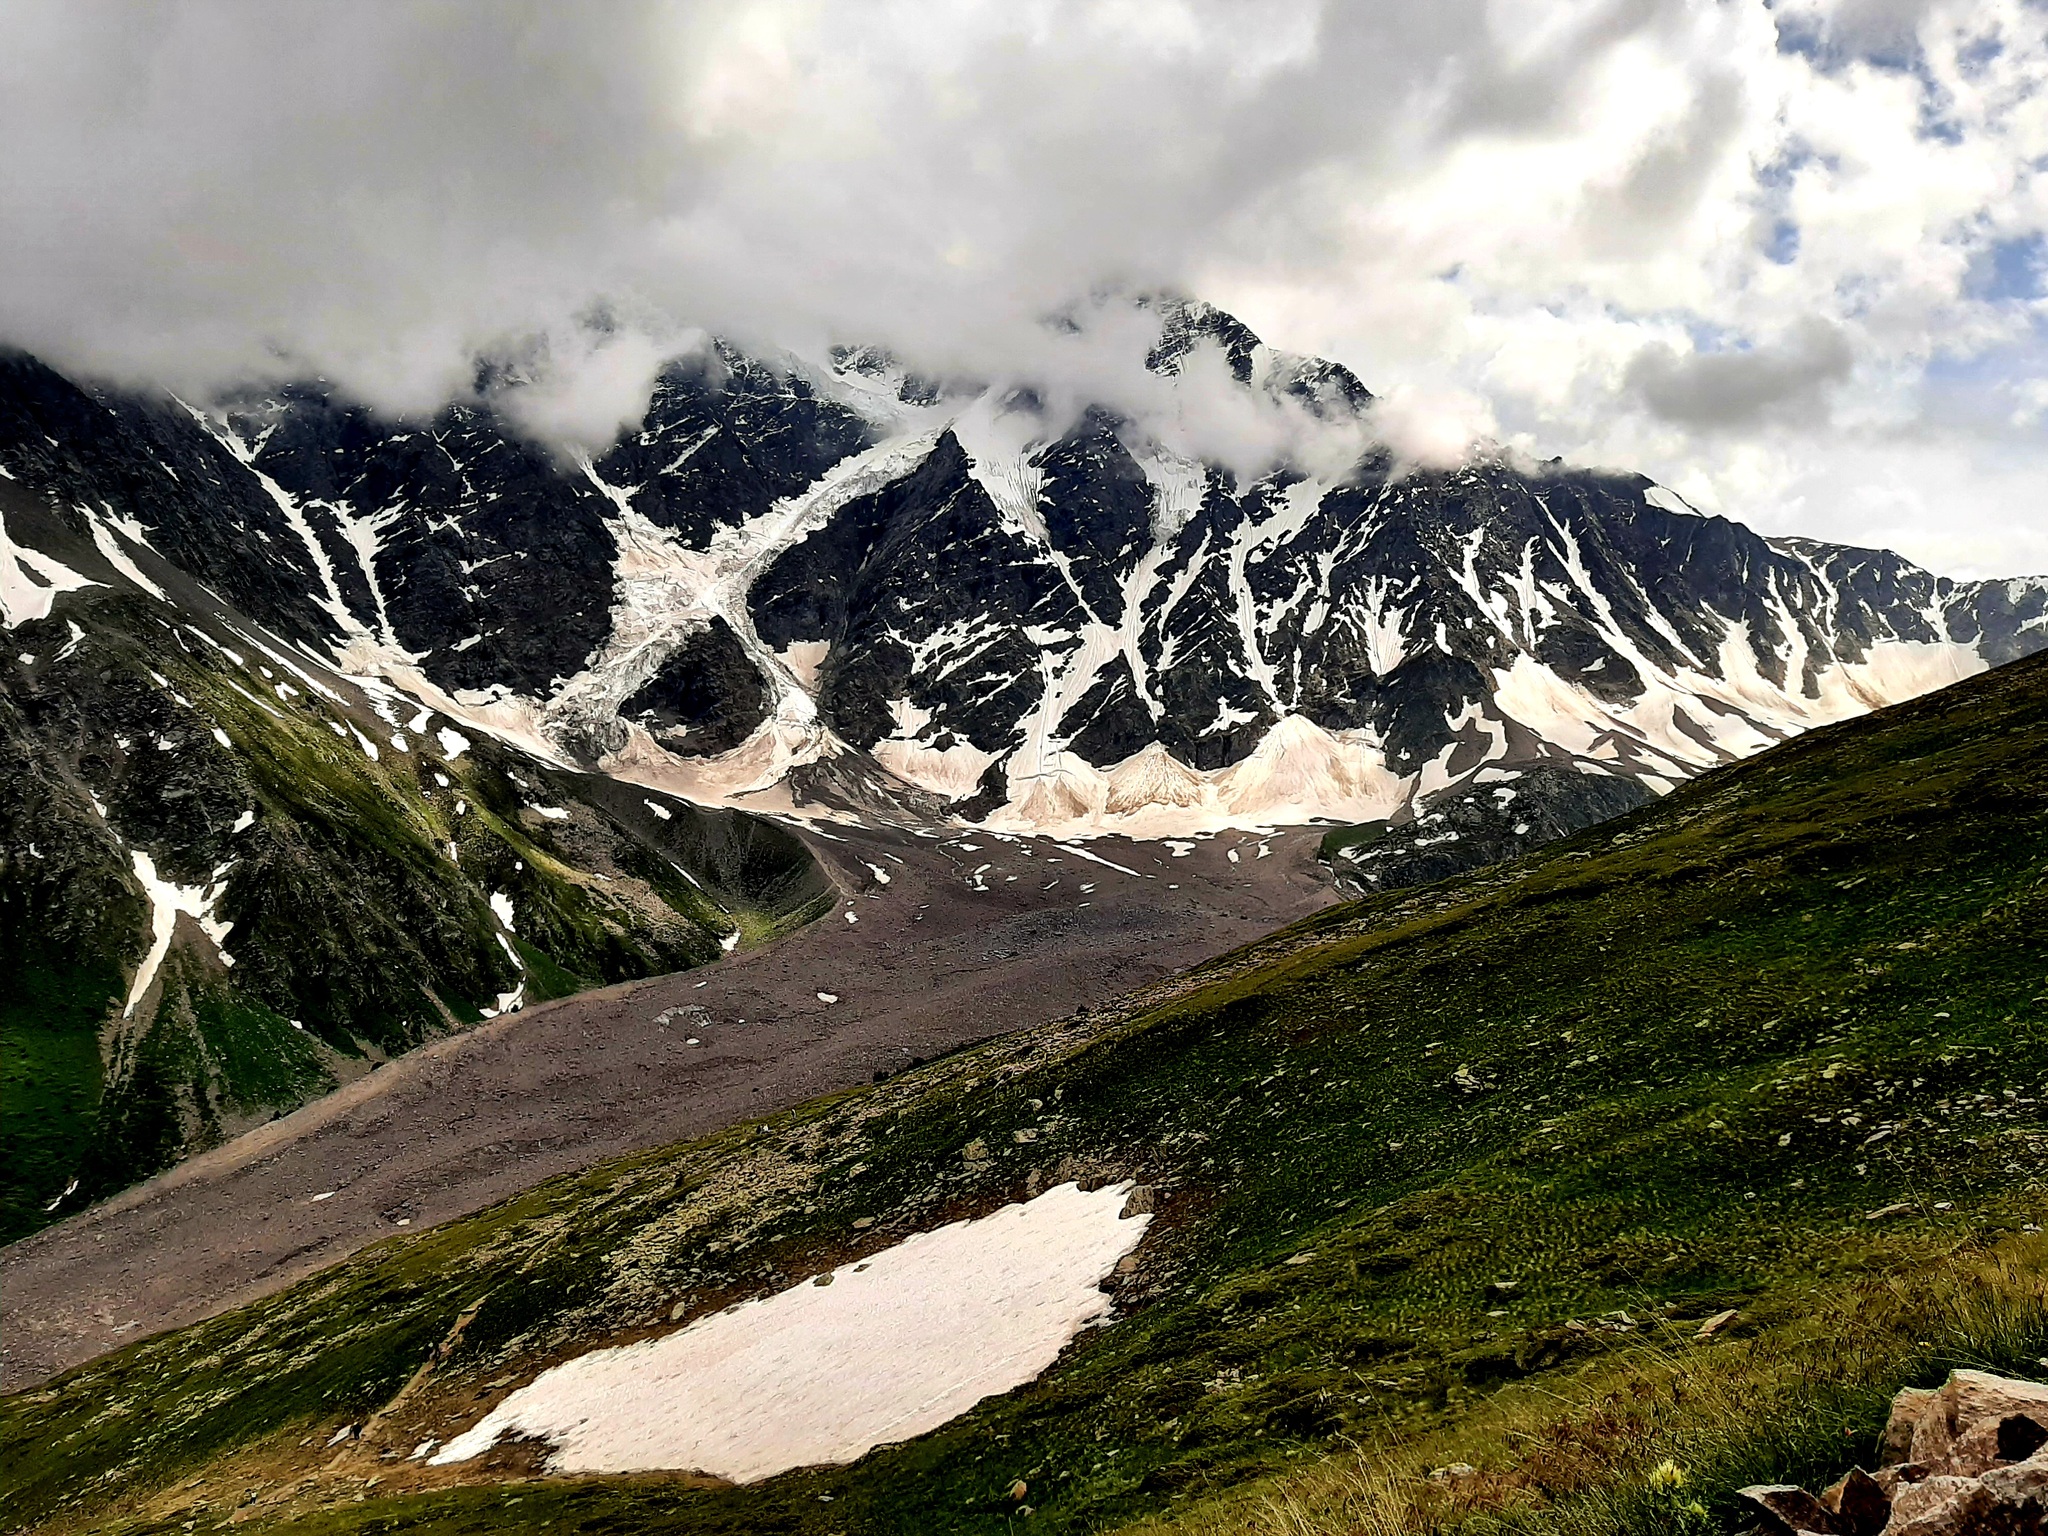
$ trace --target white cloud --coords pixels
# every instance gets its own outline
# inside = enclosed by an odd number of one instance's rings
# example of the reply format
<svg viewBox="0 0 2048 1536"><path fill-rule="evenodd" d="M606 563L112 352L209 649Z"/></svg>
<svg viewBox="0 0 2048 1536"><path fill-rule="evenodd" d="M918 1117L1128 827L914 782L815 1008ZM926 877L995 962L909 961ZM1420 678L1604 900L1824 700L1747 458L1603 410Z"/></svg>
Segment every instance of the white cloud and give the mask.
<svg viewBox="0 0 2048 1536"><path fill-rule="evenodd" d="M1465 390L1430 390L1404 384L1376 397L1371 414L1373 430L1401 462L1430 467L1447 467L1460 462L1475 445L1498 439L1499 428L1487 399Z"/></svg>
<svg viewBox="0 0 2048 1536"><path fill-rule="evenodd" d="M2032 378L2020 382L2015 391L2016 403L2011 418L2012 425L2021 428L2033 426L2048 416L2048 378Z"/></svg>
<svg viewBox="0 0 2048 1536"><path fill-rule="evenodd" d="M1582 70L1571 111L1528 133L1454 136L1383 184L1324 173L1325 244L1316 261L1290 260L1271 241L1215 266L1207 287L1259 329L1346 359L1372 384L1398 378L1424 389L1464 389L1489 399L1509 440L1534 452L1645 469L1707 506L1769 529L1888 544L1957 574L2048 568L2040 526L2048 443L2030 404L2048 365L2048 307L2039 296L1984 291L1992 253L2017 272L2023 242L2048 224L2048 45L2036 8L1993 0L1980 5L1860 6L1844 20L1820 5L1668 7ZM1645 198L1646 167L1668 173Z"/></svg>
<svg viewBox="0 0 2048 1536"><path fill-rule="evenodd" d="M497 400L523 428L544 441L564 443L594 451L609 445L623 430L640 422L662 364L686 349L670 327L596 328L586 325L546 334L527 342L518 365L517 384L498 393Z"/></svg>
<svg viewBox="0 0 2048 1536"><path fill-rule="evenodd" d="M2030 0L1443 0L1427 6L1307 0L981 0L937 9L911 0L461 5L428 0L372 5L0 1L0 334L66 365L190 388L315 369L388 408L419 409L468 386L479 350L515 359L530 380L516 408L536 433L589 444L632 417L658 357L701 326L751 343L878 339L938 370L984 377L1052 374L1054 393L1144 403L1149 384L1099 347L1060 346L1036 321L1103 282L1177 285L1232 308L1277 345L1337 357L1387 397L1378 419L1417 456L1445 455L1473 436L1657 474L1695 500L1771 529L1877 540L1957 571L2047 566L2028 495L2048 480L2041 398L2048 306L2029 265L2048 218L2048 37ZM1225 458L1303 445L1301 422L1196 388L1175 404L1174 431Z"/></svg>

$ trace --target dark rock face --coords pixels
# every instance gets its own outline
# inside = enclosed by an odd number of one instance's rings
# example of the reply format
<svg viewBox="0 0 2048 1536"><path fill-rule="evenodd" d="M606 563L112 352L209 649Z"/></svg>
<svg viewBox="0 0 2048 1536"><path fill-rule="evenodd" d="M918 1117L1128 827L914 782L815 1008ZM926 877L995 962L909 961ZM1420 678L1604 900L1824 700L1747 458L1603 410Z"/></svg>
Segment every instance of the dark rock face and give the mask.
<svg viewBox="0 0 2048 1536"><path fill-rule="evenodd" d="M1620 774L1673 780L1784 735L1781 716L1812 718L1833 667L1868 662L1880 642L1964 642L1996 661L2048 643L2048 589L2041 583L1950 584L1892 555L1767 540L1736 523L1686 512L1642 477L1483 461L1456 470L1399 474L1385 457L1369 458L1341 483L1317 486L1288 471L1242 486L1221 469L1200 470L1193 504L1168 505L1115 418L1094 410L1034 456L1043 545L1001 522L957 461L964 451L953 437L892 491L851 506L772 567L754 590L756 625L773 646L804 639L830 645L823 718L848 741L867 747L895 728L888 702L908 699L923 713L919 740L940 746L955 734L986 751L1023 753L1010 772L1037 773L1047 744L1104 768L1155 741L1198 770L1241 761L1284 713L1299 713L1328 730L1369 732L1396 773L1413 774L1449 753L1461 773L1487 758L1525 763L1590 751ZM1173 372L1197 344L1216 343L1240 380L1311 403L1318 414L1359 414L1371 397L1341 368L1269 355L1234 320L1196 305L1170 309L1154 367ZM956 495L973 508L974 528L951 525L959 541L1001 540L1002 557L971 562L904 561L905 533ZM1534 667L1574 718L1560 722L1498 703L1502 678ZM1715 693L1742 664L1788 698L1785 711L1754 716ZM1667 737L1609 720L1680 679ZM1090 626L1131 632L1130 642L1096 647L1093 672L1066 678ZM972 640L977 666L919 648L948 623ZM1057 685L1055 718L1031 718Z"/></svg>
<svg viewBox="0 0 2048 1536"><path fill-rule="evenodd" d="M1219 347L1233 376L1241 383L1252 382L1255 352L1261 344L1258 337L1238 319L1206 303L1167 299L1158 302L1163 321L1160 339L1147 356L1147 366L1157 372L1170 374L1178 372L1189 353L1203 341Z"/></svg>
<svg viewBox="0 0 2048 1536"><path fill-rule="evenodd" d="M641 430L624 436L588 469L550 454L518 431L495 405L515 383L416 423L392 423L314 386L242 402L227 418L254 468L271 477L301 508L326 558L335 595L364 632L422 656L422 670L441 687L547 695L579 670L609 636L618 544L610 522L628 508L690 549L765 512L870 443L869 428L847 408L819 398L807 383L717 345L705 356L679 359L663 371ZM723 714L742 719L749 705L737 698Z"/></svg>
<svg viewBox="0 0 2048 1536"><path fill-rule="evenodd" d="M1197 769L1219 768L1246 756L1277 717L1271 697L1260 687L1255 647L1248 643L1243 606L1233 584L1230 548L1249 514L1223 471L1208 470L1200 507L1180 528L1160 573L1161 580L1140 604L1144 622L1139 643L1152 698L1159 708L1159 739L1178 759Z"/></svg>
<svg viewBox="0 0 2048 1536"><path fill-rule="evenodd" d="M1041 653L1069 648L1084 614L1046 554L1004 523L994 503L970 473L968 454L949 431L915 472L876 495L857 499L768 567L753 589L753 622L764 643L778 650L803 641L831 646L819 678L818 702L823 716L838 734L858 747L869 747L896 728L890 704L902 700L944 722L943 729L985 750L1009 749L1018 724L1042 697ZM1070 638L1034 639L1031 630Z"/></svg>
<svg viewBox="0 0 2048 1536"><path fill-rule="evenodd" d="M1384 468L1325 497L1297 537L1256 552L1247 569L1265 593L1304 592L1310 600L1282 606L1271 626L1275 675L1294 681L1286 701L1326 726L1369 726L1386 738L1394 765L1413 769L1445 740L1444 718L1491 699L1491 675L1525 655L1604 704L1626 705L1642 694L1639 658L1668 671L1715 674L1727 617L1748 621L1774 645L1785 643L1788 614L1763 605L1772 590L1796 590L1818 611L1825 602L1813 573L1742 528L1645 505L1643 479L1570 472L1534 477L1498 463L1389 481ZM1825 652L1829 639L1811 621L1799 632ZM1317 563L1337 550L1325 581L1308 584Z"/></svg>
<svg viewBox="0 0 2048 1536"><path fill-rule="evenodd" d="M804 490L837 463L871 444L869 426L844 406L823 399L800 377L779 373L719 343L704 357L678 360L662 372L641 431L625 436L596 463L603 481L621 489L633 509L695 548L702 548L720 527L735 527L769 510L776 501Z"/></svg>
<svg viewBox="0 0 2048 1536"><path fill-rule="evenodd" d="M21 353L0 352L0 462L18 489L40 502L75 534L126 540L106 526L114 518L141 526L156 549L251 617L294 639L325 641L338 635L338 625L321 603L322 587L314 561L278 505L224 444L170 397L142 398L82 388Z"/></svg>
<svg viewBox="0 0 2048 1536"><path fill-rule="evenodd" d="M230 411L227 427L247 446L252 467L271 478L295 500L318 536L340 600L362 631L419 654L428 677L447 689L486 689L497 683L523 693L544 693L574 673L608 634L616 543L604 520L611 503L589 480L564 473L546 452L509 433L495 413L471 404L452 405L427 422L407 426L386 422L321 390L295 389Z"/></svg>
<svg viewBox="0 0 2048 1536"><path fill-rule="evenodd" d="M1116 420L1099 410L1091 410L1062 438L1038 454L1033 462L1044 474L1041 495L1050 546L1065 556L1080 598L1094 616L1114 626L1124 618L1123 585L1149 543L1154 497L1143 471L1116 434Z"/></svg>
<svg viewBox="0 0 2048 1536"><path fill-rule="evenodd" d="M768 717L770 702L765 682L726 621L715 618L706 629L688 638L621 707L620 715L646 727L661 745L678 755L695 756L724 752L740 744Z"/></svg>
<svg viewBox="0 0 2048 1536"><path fill-rule="evenodd" d="M1085 693L1058 722L1058 733L1070 740L1072 750L1092 764L1119 762L1152 741L1157 726L1152 710L1140 695L1128 658L1117 656L1094 679Z"/></svg>
<svg viewBox="0 0 2048 1536"><path fill-rule="evenodd" d="M1401 825L1378 824L1344 829L1325 835L1322 854L1340 891L1353 896L1426 884L1512 858L1647 804L1656 796L1635 779L1587 774L1568 767L1540 765L1430 798L1414 818Z"/></svg>

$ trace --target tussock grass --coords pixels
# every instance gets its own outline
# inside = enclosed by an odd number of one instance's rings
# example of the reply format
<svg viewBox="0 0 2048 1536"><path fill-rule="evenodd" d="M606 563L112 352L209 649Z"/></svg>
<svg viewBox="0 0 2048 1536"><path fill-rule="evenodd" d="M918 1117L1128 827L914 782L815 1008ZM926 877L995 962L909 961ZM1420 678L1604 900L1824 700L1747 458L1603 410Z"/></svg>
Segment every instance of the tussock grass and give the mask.
<svg viewBox="0 0 2048 1536"><path fill-rule="evenodd" d="M1869 1467L1894 1393L1906 1385L1933 1385L1956 1367L2039 1374L2048 1338L2048 1240L2032 1235L1916 1273L1862 1282L1825 1297L1815 1314L1747 1338L1704 1344L1661 1341L1628 1350L1562 1381L1502 1391L1478 1411L1423 1436L1390 1435L1304 1469L1129 1529L1132 1536L1572 1536L1655 1536L1731 1529L1738 1521L1732 1491L1750 1483L1796 1479L1819 1485L1857 1462Z"/></svg>

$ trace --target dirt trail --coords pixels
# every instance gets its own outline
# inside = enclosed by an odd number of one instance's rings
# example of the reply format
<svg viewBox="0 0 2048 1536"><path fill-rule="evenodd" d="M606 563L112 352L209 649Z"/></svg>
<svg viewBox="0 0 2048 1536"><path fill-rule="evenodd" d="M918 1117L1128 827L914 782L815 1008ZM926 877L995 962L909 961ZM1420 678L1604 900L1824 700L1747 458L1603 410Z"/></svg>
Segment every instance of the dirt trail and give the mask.
<svg viewBox="0 0 2048 1536"><path fill-rule="evenodd" d="M0 1252L0 1390L20 1390L118 1345L207 1317L274 1291L384 1236L466 1215L546 1179L622 1153L688 1139L984 1038L1060 1017L1244 943L1334 899L1314 860L1317 833L1220 834L1176 858L1165 845L1102 839L1074 847L972 834L940 841L891 832L835 829L810 840L849 893L834 912L784 941L704 969L603 989L509 1015L406 1056L323 1099Z"/></svg>

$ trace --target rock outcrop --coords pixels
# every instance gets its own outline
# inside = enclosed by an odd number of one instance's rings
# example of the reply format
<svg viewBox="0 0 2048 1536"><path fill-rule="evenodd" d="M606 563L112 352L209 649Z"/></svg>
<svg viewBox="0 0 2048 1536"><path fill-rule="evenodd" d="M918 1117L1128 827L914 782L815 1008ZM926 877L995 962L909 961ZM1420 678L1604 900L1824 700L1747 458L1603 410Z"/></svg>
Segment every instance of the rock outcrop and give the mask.
<svg viewBox="0 0 2048 1536"><path fill-rule="evenodd" d="M1855 1469L1817 1496L1791 1485L1763 1485L1742 1489L1742 1496L1761 1517L1757 1529L1769 1536L2037 1536L2048 1533L2048 1385L2001 1377L1980 1371L1958 1370L1938 1390L1906 1389L1896 1396L1881 1445L1882 1466L1874 1473Z"/></svg>

